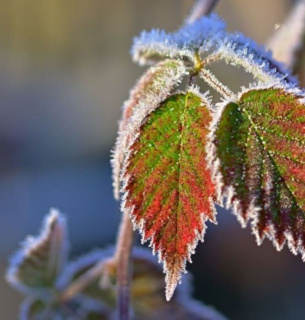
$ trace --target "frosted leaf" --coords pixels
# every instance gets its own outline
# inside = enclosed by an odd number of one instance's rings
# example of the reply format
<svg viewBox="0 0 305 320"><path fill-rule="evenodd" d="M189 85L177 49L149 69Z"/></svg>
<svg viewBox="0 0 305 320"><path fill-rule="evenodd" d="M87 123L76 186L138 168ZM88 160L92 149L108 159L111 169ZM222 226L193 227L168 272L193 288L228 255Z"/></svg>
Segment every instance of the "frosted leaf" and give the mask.
<svg viewBox="0 0 305 320"><path fill-rule="evenodd" d="M264 83L274 84L287 83L296 83L296 80L291 75L289 70L282 64L273 59L271 52L266 51L263 47L258 45L252 40L239 33L232 34L228 34L219 41L217 50L215 51L219 54L219 58L234 66L243 67L246 72L250 73L258 80Z"/></svg>
<svg viewBox="0 0 305 320"><path fill-rule="evenodd" d="M11 284L19 290L26 292L40 290L44 291L53 288L57 278L62 271L67 261L68 247L66 224L65 218L55 209L51 209L50 213L46 218L39 236L35 238L30 236L22 245L22 248L12 257L6 277L10 284Z"/></svg>
<svg viewBox="0 0 305 320"><path fill-rule="evenodd" d="M209 220L215 222L215 210L212 202L214 198L214 186L211 180L210 172L207 168L205 146L207 139L208 130L211 119L209 100L205 96L198 94L198 90L192 88L185 94L176 94L163 101L145 120L141 125L138 138L128 147L129 152L125 159L123 180L126 201L122 205L123 210L128 210L136 227L140 229L144 241L150 239L154 251L159 253L160 260L164 261L164 269L166 273L166 298L170 299L176 286L180 282L181 274L185 269L185 261L189 260L196 247L198 240L202 240L206 228L205 221Z"/></svg>
<svg viewBox="0 0 305 320"><path fill-rule="evenodd" d="M296 62L297 51L302 47L303 42L303 38L305 30L305 1L302 0L297 1L292 10L282 25L275 31L273 35L268 42L267 46L273 53L273 58L285 64L286 67L290 69L293 68Z"/></svg>
<svg viewBox="0 0 305 320"><path fill-rule="evenodd" d="M119 180L127 145L136 137L140 124L146 116L160 104L160 102L167 98L179 84L183 77L188 73L182 61L174 60L165 60L152 67L144 74L130 93L130 98L123 104L123 115L119 125L119 131L112 158L113 176L113 182L115 198L119 200L119 193L120 185Z"/></svg>
<svg viewBox="0 0 305 320"><path fill-rule="evenodd" d="M256 236L257 242L261 243L265 236L272 240L279 251L287 241L289 247L294 254L301 253L304 260L305 226L305 107L304 93L296 88L290 90L288 86L267 87L263 88L262 86L242 91L235 102L224 102L212 136L211 153L214 157L211 163L214 167L215 179L221 196L228 198L228 204L232 206L235 213L244 227L250 219L253 232Z"/></svg>
<svg viewBox="0 0 305 320"><path fill-rule="evenodd" d="M225 23L219 19L217 15L213 14L212 15L203 17L191 24L186 24L177 31L176 32L168 33L162 30L156 29L148 32L144 31L137 37L134 40L131 52L134 61L135 61L142 65L149 65L161 59L170 58L178 58L193 61L195 52L197 48L201 47L201 50L209 51L213 46L225 29Z"/></svg>

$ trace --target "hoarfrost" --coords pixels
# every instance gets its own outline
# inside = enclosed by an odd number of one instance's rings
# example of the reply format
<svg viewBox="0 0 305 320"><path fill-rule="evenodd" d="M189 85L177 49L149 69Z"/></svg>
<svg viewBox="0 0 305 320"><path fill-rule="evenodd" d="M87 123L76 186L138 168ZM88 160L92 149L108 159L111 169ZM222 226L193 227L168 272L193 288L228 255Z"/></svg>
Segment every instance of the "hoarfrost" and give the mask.
<svg viewBox="0 0 305 320"><path fill-rule="evenodd" d="M193 61L194 57L194 53L197 48L201 47L201 50L209 51L223 33L225 29L225 24L217 15L213 14L207 17L203 17L191 24L187 24L181 27L178 31L171 33L167 33L163 30L155 29L148 32L144 31L137 37L134 40L131 52L134 61L139 63L141 65L149 65L159 58L179 58Z"/></svg>

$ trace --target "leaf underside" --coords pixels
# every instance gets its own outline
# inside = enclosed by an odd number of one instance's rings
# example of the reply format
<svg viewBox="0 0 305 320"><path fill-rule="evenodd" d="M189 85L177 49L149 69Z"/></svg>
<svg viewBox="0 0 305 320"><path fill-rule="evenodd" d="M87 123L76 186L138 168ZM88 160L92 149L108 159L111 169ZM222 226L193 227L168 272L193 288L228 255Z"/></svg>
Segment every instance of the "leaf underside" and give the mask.
<svg viewBox="0 0 305 320"><path fill-rule="evenodd" d="M184 269L186 259L190 260L190 256L193 252L198 240L203 238L205 227L205 220L215 221L214 205L212 204L214 196L214 186L211 180L210 172L207 168L205 148L211 117L208 107L208 101L191 92L184 94L176 94L166 100L153 112L149 115L140 129L140 136L130 148L130 155L125 164L125 184L126 198L125 207L131 214L135 224L143 231L143 240L150 240L155 252L159 252L160 259L164 261L164 267L166 274L166 296L169 301Z"/></svg>
<svg viewBox="0 0 305 320"><path fill-rule="evenodd" d="M286 92L283 88L270 88L268 89L252 89L241 95L237 103L230 103L225 106L214 133L215 157L219 159L216 163L222 179L220 190L234 208L235 212L244 226L250 218L252 222L252 229L257 238L259 244L266 236L272 240L279 251L287 240L292 253L300 252L304 256L305 226L305 105L295 94Z"/></svg>

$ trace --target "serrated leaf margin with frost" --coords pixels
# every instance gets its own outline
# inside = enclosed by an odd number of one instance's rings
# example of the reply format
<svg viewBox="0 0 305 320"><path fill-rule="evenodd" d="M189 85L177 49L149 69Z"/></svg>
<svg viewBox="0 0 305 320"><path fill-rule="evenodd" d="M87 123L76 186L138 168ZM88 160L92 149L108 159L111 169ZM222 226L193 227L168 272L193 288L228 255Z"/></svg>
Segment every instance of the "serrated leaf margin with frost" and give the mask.
<svg viewBox="0 0 305 320"><path fill-rule="evenodd" d="M305 91L300 89L289 83L278 83L274 85L264 84L253 84L248 88L243 87L241 91L236 96L234 99L226 99L216 105L217 109L211 127L208 146L209 152L209 167L211 168L213 179L216 185L217 197L223 206L223 201L226 200L226 207L227 209L231 208L233 213L244 229L250 220L252 232L255 236L257 244L261 245L265 237L272 241L275 247L279 251L282 249L284 244L278 244L275 235L275 228L270 224L270 232L261 236L258 233L257 229L258 213L261 209L253 204L254 202L250 203L248 211L248 216L247 220L243 219L240 209L240 203L236 197L236 192L233 186L225 186L222 175L220 171L220 161L217 156L216 147L213 143L214 135L216 130L224 108L231 102L238 104L243 95L251 91L256 90L277 89L285 91L287 94L294 95L299 103L305 105ZM289 250L295 255L300 252L303 261L305 261L305 253L304 244L298 243L297 245L293 244L292 236L289 231L286 230L284 234Z"/></svg>
<svg viewBox="0 0 305 320"><path fill-rule="evenodd" d="M59 237L57 240L55 237L53 245L57 245L58 240L58 249L56 246L50 249L51 250L50 254L57 254L59 260L49 261L50 265L50 268L55 267L56 274L58 277L66 265L69 249L69 245L67 235L66 218L56 209L52 208L47 216L45 217L42 228L39 235L35 237L30 236L22 243L21 248L12 256L8 270L6 274L6 280L19 291L26 293L30 293L49 290L49 288L43 288L31 287L26 284L23 279L19 279L18 273L20 267L31 254L52 237L51 231L52 233L51 227L54 226L54 231ZM56 279L54 279L54 286L56 282ZM55 262L56 266L53 265Z"/></svg>
<svg viewBox="0 0 305 320"><path fill-rule="evenodd" d="M174 91L175 88L179 85L183 78L188 72L183 62L178 60L167 59L150 68L140 79L137 83L135 87L130 93L130 97L123 105L123 114L122 119L119 124L119 131L112 156L111 162L113 170L113 179L114 195L117 200L119 199L120 187L120 177L122 173L122 166L128 144L132 143L136 138L138 133L138 129L143 119Z"/></svg>

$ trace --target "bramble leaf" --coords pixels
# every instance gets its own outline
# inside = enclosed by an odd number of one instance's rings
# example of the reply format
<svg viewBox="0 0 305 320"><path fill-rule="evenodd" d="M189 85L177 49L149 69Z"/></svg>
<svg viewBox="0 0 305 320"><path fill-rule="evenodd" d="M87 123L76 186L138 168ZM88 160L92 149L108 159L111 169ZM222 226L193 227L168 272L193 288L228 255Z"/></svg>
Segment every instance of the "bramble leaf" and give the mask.
<svg viewBox="0 0 305 320"><path fill-rule="evenodd" d="M154 109L164 100L168 97L179 84L183 76L187 74L186 69L182 61L176 60L166 60L159 63L155 66L149 69L140 79L130 94L130 98L123 104L123 115L119 125L119 132L112 158L114 195L116 199L119 199L120 184L119 182L122 164L124 159L124 152L130 140L134 139L137 129L138 124L149 111ZM135 109L138 112L135 114Z"/></svg>
<svg viewBox="0 0 305 320"><path fill-rule="evenodd" d="M216 174L220 174L221 179L217 178L219 188L221 193L233 207L240 221L244 226L250 218L252 229L257 238L259 244L266 236L272 240L278 250L282 248L286 240L293 253L301 253L304 260L305 226L305 106L303 93L297 89L289 90L284 87L272 87L270 88L253 88L240 94L237 102L224 103L223 110L216 127L213 138Z"/></svg>
<svg viewBox="0 0 305 320"><path fill-rule="evenodd" d="M185 261L189 260L199 239L203 240L206 219L215 222L215 214L213 202L214 196L214 186L211 180L210 172L207 168L205 147L211 119L210 106L207 98L200 95L197 90L193 89L187 93L176 94L166 100L154 111L147 118L140 128L140 133L137 139L129 148L129 155L125 160L125 172L124 177L126 202L122 206L131 213L134 224L143 232L143 241L150 239L154 250L164 262L164 269L166 273L166 298L170 299L185 267Z"/></svg>
<svg viewBox="0 0 305 320"><path fill-rule="evenodd" d="M11 260L9 269L7 275L7 280L18 289L24 292L39 290L47 290L53 288L55 285L56 279L63 269L67 261L68 247L65 218L55 209L51 209L50 213L45 220L43 228L39 236L35 238L31 237L28 238L23 245L21 250L15 254Z"/></svg>

